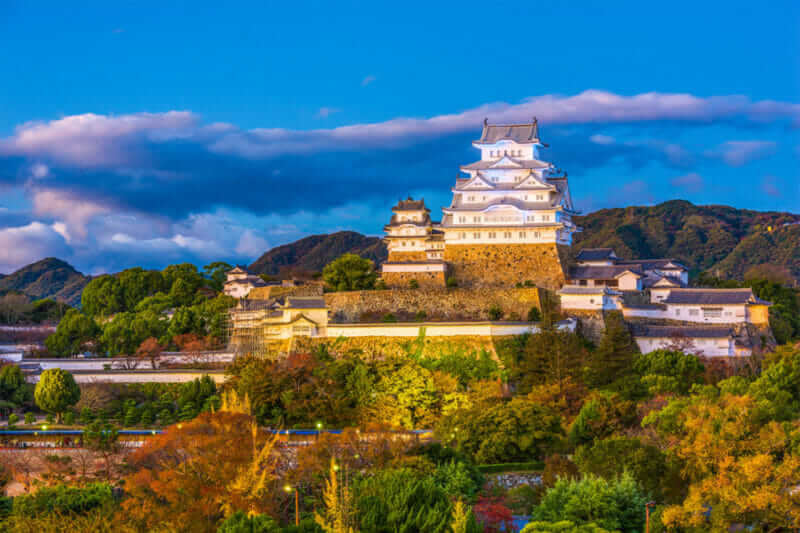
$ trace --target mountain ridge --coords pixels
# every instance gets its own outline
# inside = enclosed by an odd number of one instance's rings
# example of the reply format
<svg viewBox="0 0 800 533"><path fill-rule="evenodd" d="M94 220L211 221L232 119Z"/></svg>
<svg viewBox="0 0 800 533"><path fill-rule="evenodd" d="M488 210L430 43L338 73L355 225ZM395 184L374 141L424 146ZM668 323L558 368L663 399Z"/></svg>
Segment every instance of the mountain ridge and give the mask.
<svg viewBox="0 0 800 533"><path fill-rule="evenodd" d="M80 305L81 292L91 278L79 272L67 262L54 257L48 257L21 268L11 274L0 276L0 295L15 291L20 292L34 299L50 298L74 306Z"/></svg>

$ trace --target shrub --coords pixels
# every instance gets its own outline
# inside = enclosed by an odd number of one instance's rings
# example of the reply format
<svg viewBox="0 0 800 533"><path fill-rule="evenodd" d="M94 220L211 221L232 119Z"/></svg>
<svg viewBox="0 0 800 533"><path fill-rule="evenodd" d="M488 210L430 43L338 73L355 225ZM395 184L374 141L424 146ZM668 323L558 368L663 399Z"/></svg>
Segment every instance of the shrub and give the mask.
<svg viewBox="0 0 800 533"><path fill-rule="evenodd" d="M532 306L528 312L527 317L527 321L532 322L538 322L542 319L540 310L536 307Z"/></svg>
<svg viewBox="0 0 800 533"><path fill-rule="evenodd" d="M30 412L26 412L24 416L24 420L26 424L33 424L35 421L35 417L34 413Z"/></svg>
<svg viewBox="0 0 800 533"><path fill-rule="evenodd" d="M503 313L502 309L495 305L493 305L488 309L487 313L490 320L495 321L499 320L503 317Z"/></svg>
<svg viewBox="0 0 800 533"><path fill-rule="evenodd" d="M19 416L15 413L11 413L8 418L8 429L12 429L19 420Z"/></svg>
<svg viewBox="0 0 800 533"><path fill-rule="evenodd" d="M417 289L419 288L419 284L417 280L415 279L411 279L409 282L409 288L412 289Z"/></svg>
<svg viewBox="0 0 800 533"><path fill-rule="evenodd" d="M571 521L578 525L594 524L605 529L630 533L642 531L644 524L644 505L648 500L631 476L626 474L619 478L609 481L593 476L587 476L580 480L559 479L554 486L546 491L541 502L534 510L532 514L534 520L557 522L563 520Z"/></svg>
<svg viewBox="0 0 800 533"><path fill-rule="evenodd" d="M64 415L63 420L64 424L69 425L73 425L75 421L74 411L67 411Z"/></svg>
<svg viewBox="0 0 800 533"><path fill-rule="evenodd" d="M222 523L217 530L217 533L280 533L284 530L269 516L264 514L249 516L242 511L237 511Z"/></svg>
<svg viewBox="0 0 800 533"><path fill-rule="evenodd" d="M397 322L397 320L396 316L392 313L387 313L382 317L382 321L386 323L392 323Z"/></svg>
<svg viewBox="0 0 800 533"><path fill-rule="evenodd" d="M423 321L427 318L427 314L425 311L419 310L415 315L415 320L418 321Z"/></svg>
<svg viewBox="0 0 800 533"><path fill-rule="evenodd" d="M85 513L103 505L114 502L110 485L106 483L93 483L82 487L59 485L41 488L34 493L19 496L14 499L13 506L13 514L19 517L28 517L32 518L45 513L54 512L62 514L71 513Z"/></svg>
<svg viewBox="0 0 800 533"><path fill-rule="evenodd" d="M446 279L446 287L449 288L454 288L458 287L458 283L455 277L451 276Z"/></svg>
<svg viewBox="0 0 800 533"><path fill-rule="evenodd" d="M383 279L379 279L375 282L374 289L377 290L385 290L388 288L387 285Z"/></svg>

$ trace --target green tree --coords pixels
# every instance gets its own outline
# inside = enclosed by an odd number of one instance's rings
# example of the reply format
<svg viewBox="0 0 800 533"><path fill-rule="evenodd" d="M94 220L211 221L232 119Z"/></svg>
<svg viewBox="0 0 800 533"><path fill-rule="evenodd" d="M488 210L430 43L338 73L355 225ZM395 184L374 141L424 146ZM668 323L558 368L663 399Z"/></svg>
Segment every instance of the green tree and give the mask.
<svg viewBox="0 0 800 533"><path fill-rule="evenodd" d="M95 420L88 425L84 430L83 437L84 445L89 449L101 455L105 464L105 474L107 480L111 480L112 476L113 462L113 458L119 453L121 449L118 430L112 425L100 420Z"/></svg>
<svg viewBox="0 0 800 533"><path fill-rule="evenodd" d="M127 311L132 311L144 299L155 294L164 289L164 279L162 275L159 271L145 270L139 267L135 267L123 271L116 275L118 282L122 300L122 310Z"/></svg>
<svg viewBox="0 0 800 533"><path fill-rule="evenodd" d="M644 354L634 354L633 370L641 376L642 383L654 394L665 393L686 394L695 383L702 384L705 368L697 356L676 351L666 350L657 350Z"/></svg>
<svg viewBox="0 0 800 533"><path fill-rule="evenodd" d="M218 262L213 262L203 267L203 275L208 281L209 286L216 291L222 291L225 282L227 278L227 272L231 270L232 266L226 262L216 261Z"/></svg>
<svg viewBox="0 0 800 533"><path fill-rule="evenodd" d="M374 270L374 263L370 260L351 253L348 253L341 256L324 267L323 272L323 280L332 290L339 291L364 290L371 289L374 285L377 275Z"/></svg>
<svg viewBox="0 0 800 533"><path fill-rule="evenodd" d="M205 332L201 322L196 315L193 309L189 307L178 307L169 323L167 334L170 339L176 336L189 333L202 334Z"/></svg>
<svg viewBox="0 0 800 533"><path fill-rule="evenodd" d="M634 355L639 352L638 348L627 326L624 321L621 312L612 312L605 315L605 330L597 349L591 354L585 378L588 385L599 388L606 387L631 374Z"/></svg>
<svg viewBox="0 0 800 533"><path fill-rule="evenodd" d="M680 461L655 446L644 443L639 439L619 436L596 441L592 444L580 447L574 457L577 466L582 475L596 475L608 480L619 478L627 470L644 492L660 503L679 503L685 495L685 487L680 475Z"/></svg>
<svg viewBox="0 0 800 533"><path fill-rule="evenodd" d="M15 365L7 365L0 368L0 400L8 401L18 407L29 401L30 397L30 389L19 366Z"/></svg>
<svg viewBox="0 0 800 533"><path fill-rule="evenodd" d="M103 328L102 341L107 350L113 355L133 355L145 339L152 337L158 338L164 335L167 328L167 321L161 316L151 311L146 311L139 313L126 312L117 314L112 321L108 322Z"/></svg>
<svg viewBox="0 0 800 533"><path fill-rule="evenodd" d="M647 499L633 478L626 473L619 478L610 481L590 475L578 480L559 479L554 486L546 491L541 502L533 511L534 520L557 522L567 520L579 525L593 524L608 530L635 533L641 532L644 526L644 507Z"/></svg>
<svg viewBox="0 0 800 533"><path fill-rule="evenodd" d="M584 342L577 334L559 330L554 327L543 327L541 332L528 337L522 357L518 362L516 372L519 377L519 391L526 392L536 385L556 384L559 386L559 393L562 393L567 382L579 380L588 355Z"/></svg>
<svg viewBox="0 0 800 533"><path fill-rule="evenodd" d="M376 533L392 533L400 531L417 531L429 533L449 533L449 525L452 512L452 505L444 492L436 486L433 480L409 469L381 471L356 483L354 488L358 520L361 530Z"/></svg>
<svg viewBox="0 0 800 533"><path fill-rule="evenodd" d="M81 308L89 317L108 316L121 311L125 310L124 297L119 281L115 276L109 275L102 275L91 280L82 291L81 296Z"/></svg>
<svg viewBox="0 0 800 533"><path fill-rule="evenodd" d="M40 377L39 381L36 385L34 395L36 403L42 410L55 415L60 423L62 414L67 408L77 403L81 395L80 389L71 374L59 368L54 368L43 371Z"/></svg>
<svg viewBox="0 0 800 533"><path fill-rule="evenodd" d="M483 464L530 461L539 460L559 443L563 435L560 417L552 410L540 404L523 397L516 397L511 400L493 406L459 410L443 419L437 431L443 441L452 443L457 450L466 454L477 462Z"/></svg>
<svg viewBox="0 0 800 533"><path fill-rule="evenodd" d="M569 429L569 441L576 446L593 442L594 440L606 437L631 426L636 422L636 405L632 402L621 399L618 395L606 394L599 394L588 400L582 407Z"/></svg>
<svg viewBox="0 0 800 533"><path fill-rule="evenodd" d="M74 309L70 309L59 323L55 332L45 340L45 345L51 354L58 357L67 357L79 353L86 348L89 343L95 341L100 337L101 331L99 327L93 319Z"/></svg>

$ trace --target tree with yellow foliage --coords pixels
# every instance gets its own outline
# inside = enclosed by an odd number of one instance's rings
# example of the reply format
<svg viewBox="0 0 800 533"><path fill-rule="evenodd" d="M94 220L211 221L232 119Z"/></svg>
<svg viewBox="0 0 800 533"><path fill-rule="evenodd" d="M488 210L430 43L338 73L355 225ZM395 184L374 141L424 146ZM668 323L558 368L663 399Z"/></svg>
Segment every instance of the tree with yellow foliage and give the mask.
<svg viewBox="0 0 800 533"><path fill-rule="evenodd" d="M354 511L350 491L347 483L339 484L340 470L334 458L331 458L329 478L326 482L323 497L325 508L324 514L315 513L315 522L327 533L354 533L353 523Z"/></svg>

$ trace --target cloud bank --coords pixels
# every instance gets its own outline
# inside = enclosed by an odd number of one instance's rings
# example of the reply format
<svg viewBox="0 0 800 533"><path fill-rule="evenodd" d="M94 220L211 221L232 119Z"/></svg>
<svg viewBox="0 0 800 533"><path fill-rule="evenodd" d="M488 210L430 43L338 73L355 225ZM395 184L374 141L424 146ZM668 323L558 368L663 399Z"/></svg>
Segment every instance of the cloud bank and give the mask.
<svg viewBox="0 0 800 533"><path fill-rule="evenodd" d="M137 258L251 259L266 247L312 232L308 212L328 220L323 232L339 225L329 215L351 205L384 206L406 192L449 191L458 165L478 158L469 142L478 136L485 116L492 122L517 122L539 117L545 141L553 143L549 159L576 173L620 164L632 174L622 195L631 198L648 189L647 178L635 175L655 164L685 173L671 183L689 192L700 192L705 182L693 168L700 161L714 161L733 168L772 156L780 148L775 141L728 139L711 146L685 146L673 139L672 131L724 126L753 132L775 123L790 129L800 126L800 104L765 100L755 102L743 96L698 97L690 94L650 93L629 96L590 89L573 96L541 95L516 103L488 103L462 112L425 118L403 117L381 122L302 131L273 127L245 130L227 123L207 123L190 111L112 115L84 114L48 121L24 123L0 142L0 188L23 190L31 206L16 213L21 223L0 229L0 237L13 241L20 251L0 256L0 272L21 265L31 256L68 254L92 268L112 268ZM317 115L322 119L340 110L323 107ZM278 235L275 228L288 226L295 230ZM378 232L377 219L368 222Z"/></svg>

